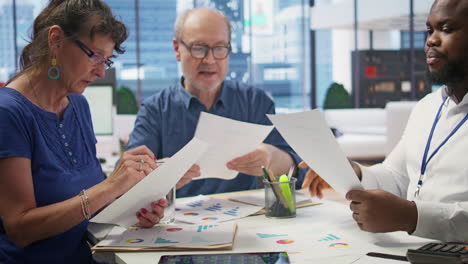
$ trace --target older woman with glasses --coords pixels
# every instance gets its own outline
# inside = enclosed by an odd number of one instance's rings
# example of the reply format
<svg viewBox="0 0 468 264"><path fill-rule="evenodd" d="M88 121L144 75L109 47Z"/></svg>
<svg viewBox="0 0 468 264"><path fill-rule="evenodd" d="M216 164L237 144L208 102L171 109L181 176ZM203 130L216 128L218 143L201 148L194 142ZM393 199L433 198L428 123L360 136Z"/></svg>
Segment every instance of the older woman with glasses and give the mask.
<svg viewBox="0 0 468 264"><path fill-rule="evenodd" d="M0 91L0 263L94 263L85 236L89 218L99 210L127 191L157 167L153 153L143 145L125 153L113 173L105 179L96 155L95 139L88 104L81 94L89 84L99 77L103 77L106 69L112 65L113 51L124 53L121 44L127 37L126 27L114 17L109 7L101 0L52 0L35 20L31 42L24 48L21 58L21 70ZM135 208L135 224L144 227L151 227L162 218L166 200L152 202L152 208Z"/></svg>

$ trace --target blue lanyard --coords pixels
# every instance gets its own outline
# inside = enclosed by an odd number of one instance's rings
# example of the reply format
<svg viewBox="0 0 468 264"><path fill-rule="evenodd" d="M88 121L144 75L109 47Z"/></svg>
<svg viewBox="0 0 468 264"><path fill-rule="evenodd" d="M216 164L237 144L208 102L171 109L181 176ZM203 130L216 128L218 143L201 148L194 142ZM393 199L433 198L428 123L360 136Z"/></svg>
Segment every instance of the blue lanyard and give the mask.
<svg viewBox="0 0 468 264"><path fill-rule="evenodd" d="M426 145L424 153L422 160L420 173L420 177L418 181L417 189L415 195L415 196L419 194L419 190L422 186L423 182L422 178L425 173L427 165L429 162L440 149L456 132L466 121L468 118L468 114L463 118L451 132L441 143L432 153L429 157L430 158L427 158L433 134L435 130L435 128L440 118L442 109L444 105L448 98L448 96L442 103L439 108L431 129Z"/></svg>

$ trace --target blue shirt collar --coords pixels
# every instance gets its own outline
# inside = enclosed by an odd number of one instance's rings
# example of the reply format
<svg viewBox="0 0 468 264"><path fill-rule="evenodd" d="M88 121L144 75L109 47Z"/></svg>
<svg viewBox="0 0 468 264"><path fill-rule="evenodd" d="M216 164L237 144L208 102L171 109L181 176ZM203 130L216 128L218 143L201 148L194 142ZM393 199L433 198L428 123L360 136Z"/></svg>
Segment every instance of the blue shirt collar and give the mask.
<svg viewBox="0 0 468 264"><path fill-rule="evenodd" d="M180 94L182 100L187 110L190 106L193 101L195 101L201 104L201 103L198 99L198 98L193 95L186 90L183 85L184 79L183 75L177 85L178 89L184 90ZM229 102L228 97L229 99L229 89L224 89L225 83L225 81L223 81L221 89L221 93L213 105L213 109L214 108L220 107L226 105L227 102Z"/></svg>

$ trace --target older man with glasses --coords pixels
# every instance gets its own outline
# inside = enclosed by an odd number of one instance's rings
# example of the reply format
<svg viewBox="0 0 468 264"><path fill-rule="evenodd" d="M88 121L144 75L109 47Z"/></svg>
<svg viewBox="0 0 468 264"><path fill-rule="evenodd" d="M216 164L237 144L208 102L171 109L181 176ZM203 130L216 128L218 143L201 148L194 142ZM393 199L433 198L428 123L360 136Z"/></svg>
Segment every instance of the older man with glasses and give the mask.
<svg viewBox="0 0 468 264"><path fill-rule="evenodd" d="M173 45L177 61L181 63L183 75L178 83L154 95L143 102L127 147L131 149L144 144L151 149L159 159L172 156L193 138L196 127L201 111L241 121L260 124L271 124L265 114L275 114L274 102L264 91L236 81L225 80L229 62L231 28L229 20L220 12L209 9L192 9L179 16L176 21ZM298 157L286 143L275 129L263 143L254 151L232 160L226 164L227 168L240 172L238 176L232 180L210 179L191 181L194 177L200 176L200 169L198 165L194 165L177 184L177 193L178 197L253 189L257 188L257 177L262 175L261 165L267 167L276 175L287 173L290 167L296 164L300 161ZM299 187L302 182L302 177L298 182Z"/></svg>

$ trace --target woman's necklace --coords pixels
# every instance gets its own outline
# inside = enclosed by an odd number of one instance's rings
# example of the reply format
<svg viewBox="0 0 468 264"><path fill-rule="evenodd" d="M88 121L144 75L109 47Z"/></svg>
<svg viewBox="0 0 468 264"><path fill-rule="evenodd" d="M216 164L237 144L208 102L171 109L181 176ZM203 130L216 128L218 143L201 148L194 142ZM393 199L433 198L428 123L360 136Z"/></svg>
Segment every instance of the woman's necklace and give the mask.
<svg viewBox="0 0 468 264"><path fill-rule="evenodd" d="M32 91L35 103L42 109L46 111L51 112L56 114L60 117L63 113L64 109L65 109L66 105L65 101L62 101L61 105L59 107L59 111L49 111L48 108L47 108L42 105L40 100L36 92L36 90L33 86L31 80L29 76L26 76L28 80L29 86Z"/></svg>
<svg viewBox="0 0 468 264"><path fill-rule="evenodd" d="M36 89L32 86L31 80L29 78L28 76L28 79L30 88L32 91L34 98L35 103L42 109L47 111L47 110L41 103L36 93Z"/></svg>

